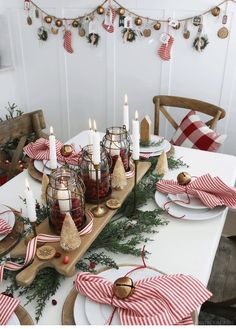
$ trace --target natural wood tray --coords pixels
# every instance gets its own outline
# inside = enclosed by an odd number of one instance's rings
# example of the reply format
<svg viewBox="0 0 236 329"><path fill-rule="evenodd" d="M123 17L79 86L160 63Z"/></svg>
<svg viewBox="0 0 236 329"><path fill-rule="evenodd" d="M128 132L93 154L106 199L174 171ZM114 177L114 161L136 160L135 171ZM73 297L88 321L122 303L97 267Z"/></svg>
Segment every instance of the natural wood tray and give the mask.
<svg viewBox="0 0 236 329"><path fill-rule="evenodd" d="M76 289L74 288L72 288L64 303L62 311L61 320L62 325L76 325L74 319L74 304L78 293ZM198 323L198 315L197 311L195 311L192 313L192 317L194 325L197 325ZM108 269L107 267L105 268L103 268L96 273L99 274ZM138 265L133 265L127 264L125 265L119 265L119 267L126 266L140 266ZM161 273L163 272L159 271L157 272Z"/></svg>
<svg viewBox="0 0 236 329"><path fill-rule="evenodd" d="M23 222L21 222L18 215L16 213L15 215L15 224L11 233L7 235L8 236L1 241L0 242L0 257L4 256L5 255L9 252L16 246L20 239L23 232L24 226Z"/></svg>
<svg viewBox="0 0 236 329"><path fill-rule="evenodd" d="M15 308L15 313L19 320L21 325L34 325L34 323L30 315L29 314L22 306L18 305L16 309Z"/></svg>
<svg viewBox="0 0 236 329"><path fill-rule="evenodd" d="M103 217L98 218L94 218L94 222L92 232L89 234L81 237L81 243L80 248L76 250L71 252L67 252L61 249L59 242L50 244L55 247L57 251L61 253L62 256L59 258L54 258L48 261L41 261L36 256L31 265L21 271L16 277L17 282L21 285L26 286L30 285L39 270L46 267L51 267L55 268L58 272L66 276L73 276L76 271L75 265L88 249L92 243L111 219L117 211L117 209L113 210L109 210ZM134 185L134 177L133 177L127 181L127 186L122 190L113 190L111 197L119 200L122 204L126 198L132 190ZM25 256L26 250L26 245L22 240L11 253L11 257L20 257ZM150 167L151 164L148 162L138 162L137 181L140 181L141 179ZM51 229L48 223L48 219L45 219L37 228L37 233L55 234ZM65 255L69 255L69 263L65 265L62 260ZM95 205L86 204L86 208L89 209Z"/></svg>

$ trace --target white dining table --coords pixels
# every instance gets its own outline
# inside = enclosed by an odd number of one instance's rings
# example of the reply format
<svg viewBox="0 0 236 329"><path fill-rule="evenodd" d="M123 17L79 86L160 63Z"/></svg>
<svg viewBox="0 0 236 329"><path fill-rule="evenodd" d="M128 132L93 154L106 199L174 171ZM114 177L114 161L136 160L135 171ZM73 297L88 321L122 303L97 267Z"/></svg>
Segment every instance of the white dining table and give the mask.
<svg viewBox="0 0 236 329"><path fill-rule="evenodd" d="M214 259L225 221L228 209L226 208L220 216L207 220L196 221L175 219L166 214L160 215L169 221L168 225L158 227L158 233L149 236L153 240L146 243L146 250L150 252L147 260L147 264L169 274L180 273L191 275L198 279L207 286L210 275ZM197 176L209 173L214 176L219 176L224 182L230 186L234 186L236 179L236 157L228 155L175 146L175 158L180 158L190 167L186 168L183 167L176 170L171 170L165 175L165 179L176 179L178 173L182 171L187 171L193 176ZM27 215L25 206L20 197L24 197L25 183L25 178L28 178L29 184L33 191L35 198L40 202L41 185L28 174L26 170L2 186L0 188L0 203L10 206L18 210L22 209L23 215ZM61 285L57 292L48 302L38 323L40 325L46 325L61 324L61 315L63 304L66 298L73 286L73 277L62 280ZM141 259L130 255L116 254L107 253L119 264L141 264ZM88 143L86 130L68 141L68 143L74 143L77 150L84 146ZM157 207L156 203L152 199L142 208L151 210ZM34 316L35 303L30 303L25 307L32 316ZM0 288L0 292L4 291L7 286L8 282L4 281ZM52 298L57 300L57 305L53 306L51 302ZM26 299L20 297L22 307Z"/></svg>

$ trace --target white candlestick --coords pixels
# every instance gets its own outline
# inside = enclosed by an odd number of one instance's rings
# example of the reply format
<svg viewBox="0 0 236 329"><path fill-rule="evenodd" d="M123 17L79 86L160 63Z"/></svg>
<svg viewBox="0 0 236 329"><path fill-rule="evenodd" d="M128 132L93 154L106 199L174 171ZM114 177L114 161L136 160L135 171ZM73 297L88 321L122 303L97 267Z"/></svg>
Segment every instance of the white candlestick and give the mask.
<svg viewBox="0 0 236 329"><path fill-rule="evenodd" d="M71 210L71 193L66 187L66 185L62 183L59 190L58 189L57 195L60 211L62 213L63 213L67 212Z"/></svg>
<svg viewBox="0 0 236 329"><path fill-rule="evenodd" d="M136 110L135 115L135 120L132 121L132 135L133 147L132 156L133 160L139 160L140 146L140 128L138 118L138 113Z"/></svg>
<svg viewBox="0 0 236 329"><path fill-rule="evenodd" d="M55 135L53 133L53 129L51 125L50 130L49 140L50 154L50 165L51 169L56 169L57 167L57 163L56 146L56 142Z"/></svg>
<svg viewBox="0 0 236 329"><path fill-rule="evenodd" d="M96 131L96 123L94 120L94 126L93 143L93 163L96 165L100 164L101 160L100 147L100 136L99 132Z"/></svg>
<svg viewBox="0 0 236 329"><path fill-rule="evenodd" d="M124 101L123 116L123 123L126 127L126 130L129 131L129 112L128 99L127 94L125 94Z"/></svg>
<svg viewBox="0 0 236 329"><path fill-rule="evenodd" d="M37 218L36 211L36 202L32 191L29 186L27 178L25 180L26 189L25 190L26 202L28 217L31 223L32 222L36 222Z"/></svg>
<svg viewBox="0 0 236 329"><path fill-rule="evenodd" d="M88 138L88 144L91 145L93 144L93 135L94 131L92 129L92 125L90 117L89 119L89 123Z"/></svg>

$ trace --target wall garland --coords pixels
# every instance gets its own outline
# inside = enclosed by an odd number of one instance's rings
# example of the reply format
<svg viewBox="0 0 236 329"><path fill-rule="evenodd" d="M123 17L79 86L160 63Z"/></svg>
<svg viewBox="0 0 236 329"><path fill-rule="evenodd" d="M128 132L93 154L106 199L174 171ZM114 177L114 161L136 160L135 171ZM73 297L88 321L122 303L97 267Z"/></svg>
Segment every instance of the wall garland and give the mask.
<svg viewBox="0 0 236 329"><path fill-rule="evenodd" d="M86 37L87 41L93 46L97 46L100 40L99 29L100 22L102 21L101 26L109 33L113 33L117 26L122 29L122 38L125 43L132 42L139 38L149 38L154 31L159 31L164 26L165 32L162 32L160 36L161 45L157 52L161 59L167 61L171 59L171 49L174 42L173 31L182 29L182 34L185 39L190 39L189 23L197 27L197 32L192 44L194 50L202 52L209 43L207 35L204 31L203 21L203 17L208 14L218 17L222 14L222 25L217 32L219 38L224 39L228 37L229 33L227 26L227 10L229 2L236 3L236 0L225 0L221 2L214 7L207 10L197 15L179 19L174 19L170 18L166 20L147 17L138 14L121 5L117 0L105 0L93 10L81 16L71 17L57 17L48 13L37 5L34 1L28 0L24 0L24 6L27 16L27 25L33 25L33 18L40 21L40 26L37 31L38 38L42 41L47 41L50 33L56 35L61 31L63 35L63 46L66 51L71 54L74 52L72 41L72 31L76 32L81 38ZM99 21L99 16L102 17ZM225 5L225 8L221 8Z"/></svg>

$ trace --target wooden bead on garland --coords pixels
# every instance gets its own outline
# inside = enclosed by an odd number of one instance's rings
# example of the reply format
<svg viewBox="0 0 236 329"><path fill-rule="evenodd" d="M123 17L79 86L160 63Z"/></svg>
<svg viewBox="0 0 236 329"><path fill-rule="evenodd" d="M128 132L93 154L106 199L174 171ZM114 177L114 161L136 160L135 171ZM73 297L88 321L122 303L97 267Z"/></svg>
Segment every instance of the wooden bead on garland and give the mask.
<svg viewBox="0 0 236 329"><path fill-rule="evenodd" d="M61 19L57 19L55 22L55 24L57 27L61 27L63 25L63 21Z"/></svg>
<svg viewBox="0 0 236 329"><path fill-rule="evenodd" d="M121 277L116 280L113 285L113 292L116 297L120 299L124 299L132 295L134 291L135 287L134 287L132 279L128 277Z"/></svg>
<svg viewBox="0 0 236 329"><path fill-rule="evenodd" d="M177 182L181 185L186 185L190 183L191 179L191 177L189 173L185 172L180 172L182 173L178 174L177 178Z"/></svg>
<svg viewBox="0 0 236 329"><path fill-rule="evenodd" d="M125 9L121 7L117 9L117 13L118 15L123 16L125 13Z"/></svg>
<svg viewBox="0 0 236 329"><path fill-rule="evenodd" d="M47 16L46 15L44 19L47 24L51 24L52 22L52 17L48 15Z"/></svg>
<svg viewBox="0 0 236 329"><path fill-rule="evenodd" d="M79 27L79 21L78 20L74 20L72 23L72 27L77 28Z"/></svg>
<svg viewBox="0 0 236 329"><path fill-rule="evenodd" d="M219 17L220 11L220 7L217 6L217 7L212 8L211 12L213 16L217 17L218 15Z"/></svg>
<svg viewBox="0 0 236 329"><path fill-rule="evenodd" d="M160 30L161 28L161 23L160 22L156 22L153 26L154 29L156 30Z"/></svg>
<svg viewBox="0 0 236 329"><path fill-rule="evenodd" d="M141 26L142 24L142 19L140 17L136 17L134 22L135 22L136 27L137 26Z"/></svg>
<svg viewBox="0 0 236 329"><path fill-rule="evenodd" d="M102 6L98 6L96 12L97 10L97 14L101 15L104 14L104 7Z"/></svg>

